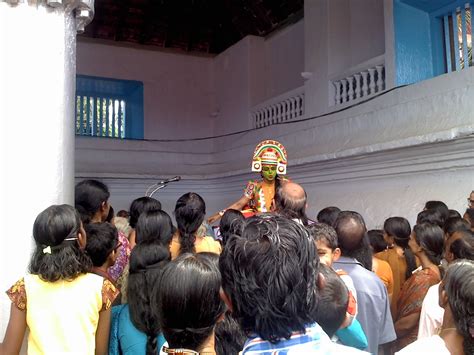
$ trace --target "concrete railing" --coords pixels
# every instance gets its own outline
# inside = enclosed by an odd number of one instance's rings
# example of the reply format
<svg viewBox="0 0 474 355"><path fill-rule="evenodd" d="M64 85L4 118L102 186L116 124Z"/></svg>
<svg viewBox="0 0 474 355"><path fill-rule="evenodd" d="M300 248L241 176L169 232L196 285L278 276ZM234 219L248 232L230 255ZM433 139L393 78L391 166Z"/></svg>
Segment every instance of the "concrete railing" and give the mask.
<svg viewBox="0 0 474 355"><path fill-rule="evenodd" d="M330 92L330 104L331 106L344 104L366 98L385 90L385 69L384 56L382 55L371 59L351 68L347 71L343 73L340 73L330 78L329 88Z"/></svg>
<svg viewBox="0 0 474 355"><path fill-rule="evenodd" d="M276 97L274 97L256 106L251 110L251 114L253 125L253 127L258 128L268 126L282 122L295 120L302 117L304 113L304 86L298 88L285 93Z"/></svg>

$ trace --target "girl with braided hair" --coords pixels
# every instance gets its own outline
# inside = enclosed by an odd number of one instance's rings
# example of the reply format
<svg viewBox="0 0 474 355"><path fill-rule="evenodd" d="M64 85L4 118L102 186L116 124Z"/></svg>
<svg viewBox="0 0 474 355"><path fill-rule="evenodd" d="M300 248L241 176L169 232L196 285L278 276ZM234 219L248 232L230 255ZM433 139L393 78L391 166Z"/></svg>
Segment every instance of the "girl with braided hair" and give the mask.
<svg viewBox="0 0 474 355"><path fill-rule="evenodd" d="M220 243L209 236L205 236L205 229L201 227L204 220L205 212L205 203L201 196L193 192L189 192L180 197L177 201L174 212L177 225L177 230L174 234L170 246L171 258L175 259L178 255L186 253L212 252L218 254L222 251Z"/></svg>

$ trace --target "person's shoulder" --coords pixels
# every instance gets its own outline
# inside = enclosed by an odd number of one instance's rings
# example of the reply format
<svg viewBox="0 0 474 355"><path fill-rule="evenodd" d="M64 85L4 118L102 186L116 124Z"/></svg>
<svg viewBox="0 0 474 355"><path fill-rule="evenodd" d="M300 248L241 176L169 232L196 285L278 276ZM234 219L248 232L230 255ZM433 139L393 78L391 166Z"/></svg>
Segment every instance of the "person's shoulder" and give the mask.
<svg viewBox="0 0 474 355"><path fill-rule="evenodd" d="M330 346L330 354L349 354L359 355L365 354L367 355L371 353L364 351L351 347L340 344L334 343Z"/></svg>
<svg viewBox="0 0 474 355"><path fill-rule="evenodd" d="M207 247L208 251L218 253L218 255L221 251L222 247L221 248L221 243L210 236L205 236L203 239Z"/></svg>
<svg viewBox="0 0 474 355"><path fill-rule="evenodd" d="M394 354L405 355L413 354L416 355L421 354L428 353L432 352L438 355L450 354L449 350L447 349L443 339L437 335L433 336L419 339L397 352Z"/></svg>
<svg viewBox="0 0 474 355"><path fill-rule="evenodd" d="M369 270L358 264L349 273L349 275L353 280L358 293L368 293L380 295L386 289L383 283L377 275L373 272Z"/></svg>
<svg viewBox="0 0 474 355"><path fill-rule="evenodd" d="M374 254L374 258L375 257L380 260L385 261L387 261L389 257L389 250L391 249L386 249L382 251Z"/></svg>
<svg viewBox="0 0 474 355"><path fill-rule="evenodd" d="M379 259L377 260L378 264L378 267L381 272L385 274L390 273L392 273L392 270L390 265L387 261Z"/></svg>

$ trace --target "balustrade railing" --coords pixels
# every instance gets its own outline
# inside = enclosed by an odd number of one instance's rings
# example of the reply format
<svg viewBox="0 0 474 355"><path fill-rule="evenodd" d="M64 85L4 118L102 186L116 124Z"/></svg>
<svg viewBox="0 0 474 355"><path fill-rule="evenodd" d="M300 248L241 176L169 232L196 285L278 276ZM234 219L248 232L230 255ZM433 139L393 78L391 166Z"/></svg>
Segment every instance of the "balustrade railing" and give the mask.
<svg viewBox="0 0 474 355"><path fill-rule="evenodd" d="M251 112L251 115L254 127L257 128L268 126L279 123L294 120L300 118L304 115L304 87L301 87L283 94L266 101L254 107Z"/></svg>
<svg viewBox="0 0 474 355"><path fill-rule="evenodd" d="M385 80L385 73L384 56L379 56L357 66L342 74L336 76L330 80L330 89L331 105L339 105L353 102L371 96L384 90L386 85Z"/></svg>

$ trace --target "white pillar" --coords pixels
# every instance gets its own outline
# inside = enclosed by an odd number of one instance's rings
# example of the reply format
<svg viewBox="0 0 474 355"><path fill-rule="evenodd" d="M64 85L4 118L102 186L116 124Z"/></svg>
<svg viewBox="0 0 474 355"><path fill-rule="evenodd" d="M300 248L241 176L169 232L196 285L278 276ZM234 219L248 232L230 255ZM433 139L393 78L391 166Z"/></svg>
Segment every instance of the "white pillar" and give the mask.
<svg viewBox="0 0 474 355"><path fill-rule="evenodd" d="M52 204L73 203L74 171L74 124L76 53L76 29L82 29L93 17L93 0L40 0L36 1L0 0L0 229L1 233L0 254L0 341L3 337L9 318L10 302L3 291L26 272L33 246L32 233L33 222L38 213Z"/></svg>

